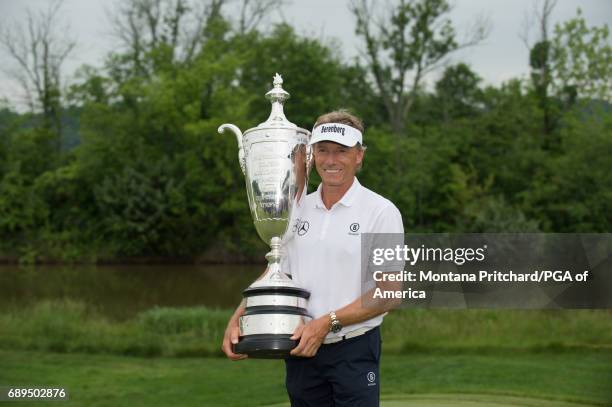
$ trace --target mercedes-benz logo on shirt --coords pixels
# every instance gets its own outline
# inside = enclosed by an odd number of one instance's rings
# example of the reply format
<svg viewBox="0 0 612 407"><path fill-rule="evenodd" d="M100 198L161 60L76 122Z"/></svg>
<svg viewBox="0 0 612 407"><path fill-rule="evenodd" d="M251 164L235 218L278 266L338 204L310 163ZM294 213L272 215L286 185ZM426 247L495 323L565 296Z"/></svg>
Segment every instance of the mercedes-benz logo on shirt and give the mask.
<svg viewBox="0 0 612 407"><path fill-rule="evenodd" d="M306 234L309 228L309 224L308 221L304 221L298 226L298 230L297 232L299 236L302 236Z"/></svg>
<svg viewBox="0 0 612 407"><path fill-rule="evenodd" d="M299 234L297 235L302 236L306 234L309 228L309 222L307 221L302 221L302 220L298 218L293 226L293 232Z"/></svg>

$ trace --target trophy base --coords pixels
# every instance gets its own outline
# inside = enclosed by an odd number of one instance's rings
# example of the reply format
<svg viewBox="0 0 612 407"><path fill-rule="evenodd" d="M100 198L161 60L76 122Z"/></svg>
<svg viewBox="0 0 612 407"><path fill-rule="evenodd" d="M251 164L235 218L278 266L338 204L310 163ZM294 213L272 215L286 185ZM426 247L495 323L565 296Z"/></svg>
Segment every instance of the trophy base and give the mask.
<svg viewBox="0 0 612 407"><path fill-rule="evenodd" d="M290 356L290 351L297 346L299 341L289 339L292 335L284 334L258 334L240 337L239 343L232 346L234 353L247 354L249 358L264 359L283 359Z"/></svg>

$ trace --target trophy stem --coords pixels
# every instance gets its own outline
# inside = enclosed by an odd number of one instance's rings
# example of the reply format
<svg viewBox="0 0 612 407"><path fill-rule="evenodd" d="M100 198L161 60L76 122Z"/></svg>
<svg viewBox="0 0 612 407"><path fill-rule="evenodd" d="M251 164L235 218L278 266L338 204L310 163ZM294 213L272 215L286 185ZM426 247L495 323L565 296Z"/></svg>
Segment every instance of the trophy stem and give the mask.
<svg viewBox="0 0 612 407"><path fill-rule="evenodd" d="M267 258L269 264L275 263L279 263L280 261L280 255L281 239L278 237L272 237L270 243L271 251L267 253L265 257Z"/></svg>
<svg viewBox="0 0 612 407"><path fill-rule="evenodd" d="M288 278L281 270L280 265L281 253L280 249L281 245L281 239L278 237L272 237L270 243L271 251L267 253L265 257L268 261L268 271L262 280L283 280Z"/></svg>

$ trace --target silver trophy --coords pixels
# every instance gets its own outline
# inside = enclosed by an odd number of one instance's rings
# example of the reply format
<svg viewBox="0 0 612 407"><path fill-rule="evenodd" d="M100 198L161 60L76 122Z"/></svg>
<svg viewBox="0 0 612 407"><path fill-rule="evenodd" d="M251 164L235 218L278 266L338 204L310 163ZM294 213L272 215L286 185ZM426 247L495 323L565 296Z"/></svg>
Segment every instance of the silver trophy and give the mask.
<svg viewBox="0 0 612 407"><path fill-rule="evenodd" d="M296 285L281 267L281 240L288 228L293 208L306 192L310 163L311 151L308 143L311 133L286 120L283 110L283 104L290 96L282 87L283 79L276 73L272 88L265 96L271 101L272 109L269 118L264 122L242 134L237 126L225 123L218 128L219 133L229 130L234 133L238 141L240 165L245 177L248 200L255 227L261 239L271 246L271 250L266 256L268 266L265 275L242 292L246 302L245 314L240 318L240 342L234 346L234 352L257 358L285 358L298 342L289 339L298 325L311 319L306 310L306 303L311 293Z"/></svg>

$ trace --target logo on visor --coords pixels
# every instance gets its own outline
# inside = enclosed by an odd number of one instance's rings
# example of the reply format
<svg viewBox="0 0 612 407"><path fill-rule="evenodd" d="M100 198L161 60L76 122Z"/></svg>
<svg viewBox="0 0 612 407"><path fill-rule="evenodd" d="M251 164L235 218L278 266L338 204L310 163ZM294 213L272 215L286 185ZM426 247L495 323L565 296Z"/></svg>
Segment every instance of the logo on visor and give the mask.
<svg viewBox="0 0 612 407"><path fill-rule="evenodd" d="M345 128L340 127L335 125L328 126L323 125L321 128L320 132L323 133L331 132L336 133L342 134L344 137L345 133Z"/></svg>

